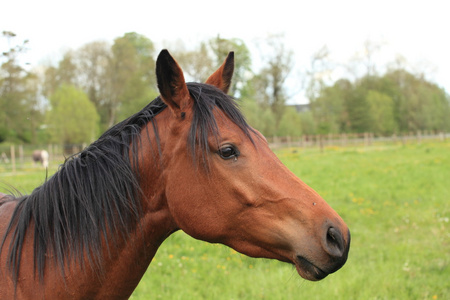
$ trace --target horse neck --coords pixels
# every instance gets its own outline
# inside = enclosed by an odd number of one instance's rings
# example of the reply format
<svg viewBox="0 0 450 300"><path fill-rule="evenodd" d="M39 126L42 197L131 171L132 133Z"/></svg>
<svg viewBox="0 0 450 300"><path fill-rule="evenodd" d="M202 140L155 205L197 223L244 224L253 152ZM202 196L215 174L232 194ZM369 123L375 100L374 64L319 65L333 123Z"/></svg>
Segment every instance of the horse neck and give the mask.
<svg viewBox="0 0 450 300"><path fill-rule="evenodd" d="M174 230L174 225L166 205L153 205L145 213L139 224L139 228L136 231L126 242L123 248L118 256L107 261L105 276L99 291L95 294L98 299L124 298L128 298L132 293L146 271L157 250L161 244ZM164 199L158 199L159 196L154 196L151 201L162 203Z"/></svg>
<svg viewBox="0 0 450 300"><path fill-rule="evenodd" d="M139 143L139 176L141 189L143 194L142 213L135 230L125 239L118 241L115 248L108 250L107 242L103 241L103 259L100 266L103 272L99 275L93 268L81 268L74 261L70 268L71 273L66 275L64 284L60 284L51 291L41 292L49 295L49 299L55 295L66 295L70 293L80 294L80 299L92 298L103 299L128 299L143 276L161 243L177 228L170 214L164 192L163 178L161 174L161 165L159 161L159 155L151 156L145 155L154 150L155 144L151 133L152 129L148 128L148 133L144 127L142 137ZM47 264L47 269L44 286L27 286L23 289L25 293L47 286L54 286L59 274L57 270L53 270L51 264ZM32 255L27 255L25 263L33 265ZM115 234L109 231L108 235ZM89 264L87 260L84 265Z"/></svg>
<svg viewBox="0 0 450 300"><path fill-rule="evenodd" d="M160 156L161 149L163 149L165 143L164 134L161 134L157 143L152 125L148 124L142 131L138 152L140 185L144 196L143 203L143 214L135 232L124 244L123 248L119 256L109 261L110 265L106 267L107 273L102 288L103 293L97 294L109 298L111 290L115 290L124 291L124 296L130 295L137 285L142 277L160 245L170 234L177 230L177 226L174 221L170 213L165 196L165 187L162 172L162 162ZM160 134L167 127L165 114L161 113L158 117L158 128L160 128Z"/></svg>
<svg viewBox="0 0 450 300"><path fill-rule="evenodd" d="M93 269L85 268L73 267L74 272L65 278L65 284L59 284L50 295L65 295L67 291L71 292L79 293L79 299L93 298L100 299L128 299L131 295L142 278L161 243L174 231L174 225L164 203L164 196L160 194L155 194L149 201L155 202L155 205L151 205L145 210L136 230L129 238L118 245L117 251L108 252L105 244L102 266L104 272L99 277ZM54 277L47 275L45 286L55 286ZM62 291L56 290L62 287ZM37 286L33 286L33 288L26 290L31 290Z"/></svg>
<svg viewBox="0 0 450 300"><path fill-rule="evenodd" d="M157 141L152 123L143 128L138 143L131 145L137 148L137 154L134 148L129 151L131 160L138 159L137 163L132 163L138 175L140 188L142 193L142 213L135 230L125 239L120 240L115 249L109 251L105 241L103 249L102 273L100 277L96 276L95 271L90 269L91 274L86 274L86 270L76 269L84 279L79 281L75 275L66 281L71 290L83 290L85 298L112 299L126 299L131 295L146 271L160 245L177 227L170 213L165 196L165 188L160 155L165 143L163 132L167 125L164 121L163 113L159 113L157 122L161 138ZM89 278L99 278L90 282Z"/></svg>

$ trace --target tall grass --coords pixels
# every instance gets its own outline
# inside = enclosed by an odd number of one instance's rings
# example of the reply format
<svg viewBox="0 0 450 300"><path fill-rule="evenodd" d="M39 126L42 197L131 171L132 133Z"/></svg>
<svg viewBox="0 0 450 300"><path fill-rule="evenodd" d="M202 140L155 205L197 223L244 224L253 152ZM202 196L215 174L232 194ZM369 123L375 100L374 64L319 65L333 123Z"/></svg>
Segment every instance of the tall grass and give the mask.
<svg viewBox="0 0 450 300"><path fill-rule="evenodd" d="M326 148L324 152L312 149L282 149L276 153L291 170L322 195L333 208L344 218L352 233L352 242L348 262L342 269L319 282L309 282L301 279L290 265L275 261L248 258L222 245L214 245L195 240L181 232L175 233L164 242L131 299L368 299L446 299L450 294L450 141L404 145L392 145L362 148ZM36 184L43 182L45 175L42 170L36 175L8 176L0 174L0 180L30 191L32 181Z"/></svg>

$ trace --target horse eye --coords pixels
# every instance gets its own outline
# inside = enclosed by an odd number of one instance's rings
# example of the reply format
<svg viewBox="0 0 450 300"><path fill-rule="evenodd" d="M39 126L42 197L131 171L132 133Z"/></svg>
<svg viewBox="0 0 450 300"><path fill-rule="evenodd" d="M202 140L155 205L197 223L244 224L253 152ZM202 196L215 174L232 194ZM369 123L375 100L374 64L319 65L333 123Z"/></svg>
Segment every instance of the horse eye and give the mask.
<svg viewBox="0 0 450 300"><path fill-rule="evenodd" d="M225 145L218 150L218 152L221 157L221 158L226 160L228 159L237 158L239 155L239 153L237 149L233 146L229 145Z"/></svg>

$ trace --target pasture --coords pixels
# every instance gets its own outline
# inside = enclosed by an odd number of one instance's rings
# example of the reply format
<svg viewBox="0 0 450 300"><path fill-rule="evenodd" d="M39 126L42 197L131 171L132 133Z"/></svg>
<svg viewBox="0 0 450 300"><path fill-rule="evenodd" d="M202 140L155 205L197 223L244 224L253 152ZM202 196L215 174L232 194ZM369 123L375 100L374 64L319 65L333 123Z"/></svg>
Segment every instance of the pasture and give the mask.
<svg viewBox="0 0 450 300"><path fill-rule="evenodd" d="M195 240L181 232L175 233L164 242L131 299L446 299L450 293L450 140L441 142L431 141L409 144L390 144L367 147L328 147L322 152L318 149L288 148L277 150L277 155L293 172L314 189L341 215L351 230L352 242L348 261L342 269L319 282L308 282L299 277L294 267L281 262L249 258L221 245L214 245ZM0 165L0 192L8 192L8 183L26 194L45 180L45 170L31 166L13 174L5 165ZM56 163L50 165L49 175L56 170Z"/></svg>

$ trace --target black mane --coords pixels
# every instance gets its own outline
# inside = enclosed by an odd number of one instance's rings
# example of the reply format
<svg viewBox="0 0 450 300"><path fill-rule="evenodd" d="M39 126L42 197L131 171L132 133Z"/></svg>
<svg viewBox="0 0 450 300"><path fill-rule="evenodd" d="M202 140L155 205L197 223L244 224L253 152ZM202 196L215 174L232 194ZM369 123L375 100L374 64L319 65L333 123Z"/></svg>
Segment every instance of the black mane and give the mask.
<svg viewBox="0 0 450 300"><path fill-rule="evenodd" d="M64 276L66 262L74 261L82 263L85 254L88 258L89 265L101 275L100 263L102 259L102 239L107 241L109 251L114 251L118 241L126 238L136 229L142 213L142 196L136 171L138 162L137 150L140 139L147 135L141 132L143 127L150 122L155 133L157 148L160 149L157 124L154 117L168 106L158 97L138 113L110 128L100 138L78 154L66 160L57 172L41 186L37 188L29 195L16 198L18 202L0 246L0 252L4 250L6 237L10 234L11 240L8 249L8 265L16 284L20 265L24 238L30 225L34 224L34 232L27 232L34 235L34 267L42 281L44 274L45 264L52 263L59 266ZM188 89L194 101L194 114L188 140L194 159L200 150L202 163L207 166L209 151L207 141L210 134L217 138L219 134L213 110L219 107L251 140L250 133L251 129L240 112L233 98L210 85L194 83L188 83ZM133 151L131 160L129 151Z"/></svg>

